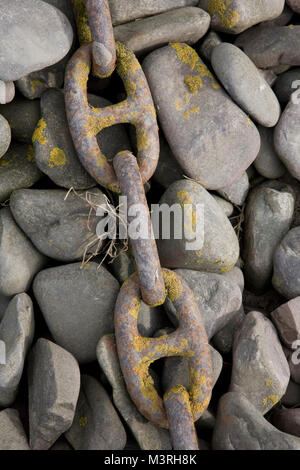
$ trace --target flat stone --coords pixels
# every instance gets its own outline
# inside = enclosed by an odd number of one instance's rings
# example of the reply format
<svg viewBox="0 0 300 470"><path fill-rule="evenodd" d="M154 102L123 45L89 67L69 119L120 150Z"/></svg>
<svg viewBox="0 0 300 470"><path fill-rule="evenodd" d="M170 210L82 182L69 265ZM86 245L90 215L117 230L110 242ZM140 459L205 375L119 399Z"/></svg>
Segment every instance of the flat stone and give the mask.
<svg viewBox="0 0 300 470"><path fill-rule="evenodd" d="M0 210L0 294L9 296L27 291L35 274L42 268L45 262L44 256L39 253L16 224L8 208L4 208Z"/></svg>
<svg viewBox="0 0 300 470"><path fill-rule="evenodd" d="M282 432L296 436L300 438L300 408L292 409L286 409L276 409L272 414L272 422L274 426Z"/></svg>
<svg viewBox="0 0 300 470"><path fill-rule="evenodd" d="M119 41L127 45L137 55L145 54L152 50L166 45L170 42L175 42L180 41L189 44L195 44L200 38L204 36L208 29L210 24L210 16L204 11L196 7L186 7L177 9L142 19L114 27L115 40Z"/></svg>
<svg viewBox="0 0 300 470"><path fill-rule="evenodd" d="M96 359L96 346L99 338L108 333L112 333L114 328L113 320L114 308L119 289L119 285L116 279L102 266L98 267L97 263L91 262L82 269L80 262L47 269L39 272L34 281L33 288L34 294L50 331L56 343L64 348L75 356L79 362L86 363Z"/></svg>
<svg viewBox="0 0 300 470"><path fill-rule="evenodd" d="M215 74L233 100L252 118L260 124L266 127L271 127L275 126L279 118L281 112L279 103L276 96L269 85L259 72L257 68L249 58L237 47L232 44L223 42L215 47L212 52L211 61Z"/></svg>
<svg viewBox="0 0 300 470"><path fill-rule="evenodd" d="M285 4L284 0L273 0L271 5L268 0L234 0L227 2L224 0L199 0L199 6L209 12L212 18L211 28L216 30L232 34L238 34L256 24L265 21L271 20L279 16L282 12Z"/></svg>
<svg viewBox="0 0 300 470"><path fill-rule="evenodd" d="M240 329L236 334L233 347L233 360L230 391L244 394L256 408L260 412L264 414L272 408L281 398L285 393L290 377L289 367L280 343L274 326L262 313L253 311L246 315L245 319Z"/></svg>
<svg viewBox="0 0 300 470"><path fill-rule="evenodd" d="M287 71L279 75L275 83L274 87L274 91L277 97L280 102L285 103L289 101L291 94L295 91L297 87L297 82L294 87L292 86L294 82L300 81L300 68L298 67Z"/></svg>
<svg viewBox="0 0 300 470"><path fill-rule="evenodd" d="M10 145L11 141L11 130L10 126L8 122L3 115L0 114L0 158L6 153Z"/></svg>
<svg viewBox="0 0 300 470"><path fill-rule="evenodd" d="M30 450L25 432L19 416L18 410L8 408L0 412L0 451L11 450Z"/></svg>
<svg viewBox="0 0 300 470"><path fill-rule="evenodd" d="M115 25L128 22L136 19L158 14L167 11L183 7L192 6L196 6L199 0L164 0L162 3L161 0L153 0L149 1L141 0L109 0L110 11L113 25Z"/></svg>
<svg viewBox="0 0 300 470"><path fill-rule="evenodd" d="M245 278L249 288L255 292L261 293L267 290L271 280L273 269L273 257L276 249L284 236L288 231L292 222L294 210L295 200L291 187L276 181L271 181L254 188L250 193L247 202L245 214L244 233L243 244L244 242L243 257Z"/></svg>
<svg viewBox="0 0 300 470"><path fill-rule="evenodd" d="M300 385L290 380L287 388L285 393L281 399L281 403L283 406L296 408L295 407L300 407Z"/></svg>
<svg viewBox="0 0 300 470"><path fill-rule="evenodd" d="M84 374L81 378L81 387L73 423L69 430L64 434L75 450L120 450L124 449L126 442L126 433L122 423L105 389L97 380L92 377Z"/></svg>
<svg viewBox="0 0 300 470"><path fill-rule="evenodd" d="M239 287L219 274L200 272L187 269L176 269L175 272L185 280L191 289L198 304L199 309L202 316L206 331L209 339L213 337L217 332L223 328L234 315L235 312L241 307L242 297L241 292ZM178 322L175 310L171 302L167 299L165 306L168 314L173 324L177 326Z"/></svg>
<svg viewBox="0 0 300 470"><path fill-rule="evenodd" d="M32 144L32 135L34 131L38 121L40 117L40 104L39 100L30 101L23 98L17 97L10 103L0 106L0 112L7 120L11 128L12 137L17 141L23 143Z"/></svg>
<svg viewBox="0 0 300 470"><path fill-rule="evenodd" d="M274 144L276 152L292 176L299 181L300 179L300 164L299 160L300 144L300 138L299 134L300 128L299 124L300 114L299 98L295 97L295 101L293 95L286 107L274 131Z"/></svg>
<svg viewBox="0 0 300 470"><path fill-rule="evenodd" d="M239 247L237 238L233 228L230 222L221 208L211 195L199 184L185 179L173 183L166 191L160 200L160 204L167 204L169 207L176 203L185 222L182 239L175 239L171 231L171 239L158 239L157 243L160 259L162 266L172 268L184 268L221 273L232 268L237 261L239 254ZM195 231L197 219L197 214L195 208L198 203L203 209L203 214L199 211L204 223L204 234L202 247L200 242L198 248L188 244L190 240L195 240ZM185 204L191 204L189 212L190 218L184 217L184 210L181 210ZM197 230L200 231L201 217L198 221L199 226ZM202 239L198 236L199 243ZM176 225L180 229L183 227Z"/></svg>
<svg viewBox="0 0 300 470"><path fill-rule="evenodd" d="M81 191L77 193L71 192L67 195L67 191L58 189L40 190L21 189L13 192L10 201L11 210L16 221L40 252L52 258L62 261L76 261L83 257L86 249L89 254L95 250L99 241L99 249L102 243L96 233L97 224L101 221L101 217L96 215L96 209L91 211L91 206L107 208L106 198L100 189L94 188L87 192Z"/></svg>
<svg viewBox="0 0 300 470"><path fill-rule="evenodd" d="M190 46L180 43L174 43L148 54L143 63L143 68L147 78L157 110L159 121L173 153L186 175L196 180L208 189L217 189L232 184L250 165L257 155L260 145L260 139L258 131L252 122L246 115L228 96L218 83L194 50Z"/></svg>
<svg viewBox="0 0 300 470"><path fill-rule="evenodd" d="M263 26L256 26L238 36L238 37L234 44L241 48L257 67L266 68L282 65L296 66L300 64L300 26L272 26L272 27L261 25Z"/></svg>
<svg viewBox="0 0 300 470"><path fill-rule="evenodd" d="M29 391L29 411L30 445L31 449L36 450L48 450L60 435L69 429L73 421L80 388L80 373L78 364L72 355L56 344L41 337L32 350L29 357L28 383Z"/></svg>
<svg viewBox="0 0 300 470"><path fill-rule="evenodd" d="M215 200L219 205L222 209L227 217L229 217L233 214L234 208L232 204L224 199L216 195L212 194L212 195Z"/></svg>
<svg viewBox="0 0 300 470"><path fill-rule="evenodd" d="M221 38L220 37L215 31L212 30L211 29L202 41L198 49L199 55L205 59L203 60L211 61L211 57L213 49L222 42Z"/></svg>
<svg viewBox="0 0 300 470"><path fill-rule="evenodd" d="M37 164L41 171L51 178L55 184L67 188L84 189L89 188L95 185L95 181L85 170L80 162L73 143L66 116L64 96L63 91L51 89L43 93L41 100L41 118L33 135L33 143L36 155ZM123 125L117 125L105 129L98 134L97 139L102 151L108 158L112 158L117 152L131 148L126 132ZM90 104L95 107L104 107L112 104L108 100L92 95L88 95Z"/></svg>
<svg viewBox="0 0 300 470"><path fill-rule="evenodd" d="M276 327L280 337L283 342L288 348L292 348L295 341L300 339L300 296L290 300L276 309L271 313L271 318Z"/></svg>
<svg viewBox="0 0 300 470"><path fill-rule="evenodd" d="M232 203L238 205L242 205L245 201L248 194L249 188L249 180L248 176L245 171L238 179L231 184L225 187L219 188L218 192L220 195Z"/></svg>
<svg viewBox="0 0 300 470"><path fill-rule="evenodd" d="M286 171L285 167L281 161L275 149L274 144L274 133L273 129L269 129L262 126L258 126L259 131L261 139L261 145L260 150L254 162L254 166L258 173L266 178L271 179L276 179L282 177Z"/></svg>
<svg viewBox="0 0 300 470"><path fill-rule="evenodd" d="M12 143L9 150L7 152L0 160L0 202L5 202L10 196L13 191L22 188L29 188L39 180L42 175L40 171L36 166L33 147L31 145L25 144Z"/></svg>
<svg viewBox="0 0 300 470"><path fill-rule="evenodd" d="M280 431L267 421L255 407L244 395L232 392L223 395L219 401L216 425L214 429L212 444L213 450L300 450L300 439Z"/></svg>
<svg viewBox="0 0 300 470"><path fill-rule="evenodd" d="M291 299L300 295L300 227L292 228L283 239L277 248L274 255L274 270L272 282L275 289L286 298Z"/></svg>
<svg viewBox="0 0 300 470"><path fill-rule="evenodd" d="M299 1L297 0L286 0L288 5L292 8L292 10L296 12L296 13L300 13L300 8Z"/></svg>
<svg viewBox="0 0 300 470"><path fill-rule="evenodd" d="M104 372L113 390L112 398L115 405L133 434L139 445L142 450L171 450L172 448L169 432L168 431L149 421L141 415L129 397L121 370L116 349L115 338L111 335L106 335L101 338L97 347L97 358L100 366Z"/></svg>
<svg viewBox="0 0 300 470"><path fill-rule="evenodd" d="M67 18L61 11L46 3L40 0L24 0L21 6L19 1L15 0L2 0L0 8L0 48L2 52L0 62L0 79L7 81L12 80L14 81L34 71L39 70L56 63L64 57L71 47L73 39L73 30Z"/></svg>
<svg viewBox="0 0 300 470"><path fill-rule="evenodd" d="M22 376L26 354L32 342L34 333L34 317L32 301L28 295L24 293L15 296L10 302L7 308L0 324L0 339L5 345L5 362L3 365L0 360L0 407L8 407L13 403L16 397L20 380Z"/></svg>

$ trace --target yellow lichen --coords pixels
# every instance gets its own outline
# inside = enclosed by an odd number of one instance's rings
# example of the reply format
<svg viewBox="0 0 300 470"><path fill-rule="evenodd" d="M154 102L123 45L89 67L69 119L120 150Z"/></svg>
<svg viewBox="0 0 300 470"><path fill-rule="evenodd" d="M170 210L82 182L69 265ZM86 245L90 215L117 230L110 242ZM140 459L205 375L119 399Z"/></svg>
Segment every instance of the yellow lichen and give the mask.
<svg viewBox="0 0 300 470"><path fill-rule="evenodd" d="M151 376L148 371L149 366L153 361L146 357L139 361L138 365L133 368L133 372L138 376L140 383L140 390L143 397L149 400L151 404L152 411L155 413L158 409L160 400L156 390L154 386L154 382Z"/></svg>
<svg viewBox="0 0 300 470"><path fill-rule="evenodd" d="M72 4L75 14L78 34L80 45L86 44L92 41L92 37L90 27L89 27L87 11L85 7L84 2L83 0L72 0Z"/></svg>
<svg viewBox="0 0 300 470"><path fill-rule="evenodd" d="M85 63L86 62L78 62L76 65L75 72L77 77L76 80L79 87L79 88L84 89L86 88L86 86L88 79L90 71L90 65Z"/></svg>
<svg viewBox="0 0 300 470"><path fill-rule="evenodd" d="M220 24L222 27L232 29L240 20L240 16L238 11L230 8L231 0L209 0L208 11L211 17L216 14L220 17Z"/></svg>
<svg viewBox="0 0 300 470"><path fill-rule="evenodd" d="M38 122L37 126L34 132L32 137L32 141L33 143L37 141L39 143L43 145L47 143L47 139L43 134L44 131L47 125L43 117Z"/></svg>
<svg viewBox="0 0 300 470"><path fill-rule="evenodd" d="M200 108L199 106L195 106L195 107L190 108L190 112L192 113L196 113L199 112ZM194 186L194 189L198 189L198 188Z"/></svg>
<svg viewBox="0 0 300 470"><path fill-rule="evenodd" d="M268 406L269 403L271 403L273 407L277 402L278 404L279 398L279 396L277 395L270 395L266 396L263 400L263 406Z"/></svg>
<svg viewBox="0 0 300 470"><path fill-rule="evenodd" d="M27 153L27 160L30 162L34 162L35 159L33 146L31 145L29 145Z"/></svg>
<svg viewBox="0 0 300 470"><path fill-rule="evenodd" d="M144 349L150 346L150 338L143 337L139 335L136 335L134 339L134 347L137 352L140 352Z"/></svg>
<svg viewBox="0 0 300 470"><path fill-rule="evenodd" d="M51 168L53 168L57 166L63 166L66 164L67 160L65 153L62 149L56 147L52 149L50 153L50 157L48 162L48 166Z"/></svg>
<svg viewBox="0 0 300 470"><path fill-rule="evenodd" d="M167 271L163 270L163 276L168 295L169 298L172 302L177 300L180 296L182 292L183 289L181 281L175 273L171 271Z"/></svg>
<svg viewBox="0 0 300 470"><path fill-rule="evenodd" d="M267 385L265 386L272 386L273 385L273 381L271 380L266 380L265 384Z"/></svg>
<svg viewBox="0 0 300 470"><path fill-rule="evenodd" d="M30 83L31 88L31 92L34 93L36 92L36 88L38 87L45 86L45 84L40 80L31 80Z"/></svg>
<svg viewBox="0 0 300 470"><path fill-rule="evenodd" d="M197 221L197 216L196 211L192 208L193 204L192 199L188 191L182 190L177 192L177 196L180 201L181 199L181 206L184 207L185 205L189 205L191 207L187 207L185 212L185 216L188 220L188 223L185 223L185 229L189 230L190 228L191 230L191 224L193 228L196 225Z"/></svg>
<svg viewBox="0 0 300 470"><path fill-rule="evenodd" d="M177 110L181 110L183 106L182 100L180 99L176 99L174 105L175 103L175 107Z"/></svg>
<svg viewBox="0 0 300 470"><path fill-rule="evenodd" d="M138 151L144 150L149 147L150 143L148 135L146 130L144 129L140 129L136 131L137 141L137 147Z"/></svg>
<svg viewBox="0 0 300 470"><path fill-rule="evenodd" d="M197 75L191 75L185 77L184 81L187 85L189 88L191 94L197 94L199 89L201 89L203 85L203 83L201 77Z"/></svg>
<svg viewBox="0 0 300 470"><path fill-rule="evenodd" d="M88 418L86 417L80 417L79 422L80 427L84 427L86 426L88 422Z"/></svg>
<svg viewBox="0 0 300 470"><path fill-rule="evenodd" d="M187 64L190 66L191 70L194 70L198 61L199 61L199 57L194 49L185 44L181 43L170 43L170 46L175 50L178 57L181 61L182 62Z"/></svg>
<svg viewBox="0 0 300 470"><path fill-rule="evenodd" d="M185 119L189 119L189 111L185 111L183 114L184 118Z"/></svg>
<svg viewBox="0 0 300 470"><path fill-rule="evenodd" d="M132 300L133 305L129 310L130 315L137 319L138 317L139 312L140 308L141 301L140 300L138 297L134 297Z"/></svg>

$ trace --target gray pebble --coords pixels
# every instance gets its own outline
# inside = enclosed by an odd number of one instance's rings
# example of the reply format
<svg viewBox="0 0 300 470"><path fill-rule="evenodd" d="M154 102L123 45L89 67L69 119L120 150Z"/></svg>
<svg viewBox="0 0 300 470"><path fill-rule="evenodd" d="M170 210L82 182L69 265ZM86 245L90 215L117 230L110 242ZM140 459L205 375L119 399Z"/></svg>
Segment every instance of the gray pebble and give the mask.
<svg viewBox="0 0 300 470"><path fill-rule="evenodd" d="M275 149L274 144L274 133L273 129L269 129L262 126L258 126L259 131L261 139L261 145L260 150L254 162L254 166L258 173L266 178L271 179L275 179L279 178L284 175L286 171L285 167L281 161Z"/></svg>
<svg viewBox="0 0 300 470"><path fill-rule="evenodd" d="M0 451L11 450L30 450L25 432L19 416L19 412L14 409L7 408L0 412Z"/></svg>
<svg viewBox="0 0 300 470"><path fill-rule="evenodd" d="M288 232L277 248L274 255L274 270L272 282L275 289L285 297L289 299L294 298L300 295L300 227L295 227Z"/></svg>
<svg viewBox="0 0 300 470"><path fill-rule="evenodd" d="M0 113L0 158L6 153L10 145L11 141L11 129L9 124L7 120ZM1 160L0 163L1 165Z"/></svg>
<svg viewBox="0 0 300 470"><path fill-rule="evenodd" d="M80 388L80 373L78 363L71 354L52 342L40 337L32 350L29 357L28 383L29 391L29 416L30 438L30 447L34 450L48 450L60 435L69 429L73 421Z"/></svg>
<svg viewBox="0 0 300 470"><path fill-rule="evenodd" d="M214 31L210 30L202 42L199 48L198 47L199 55L205 59L206 60L210 62L213 49L222 42L222 41L219 35Z"/></svg>
<svg viewBox="0 0 300 470"><path fill-rule="evenodd" d="M249 180L248 176L245 171L240 177L231 184L225 187L218 189L218 193L224 198L232 203L237 205L241 205L244 203L249 191Z"/></svg>
<svg viewBox="0 0 300 470"><path fill-rule="evenodd" d="M39 305L49 329L55 341L76 357L79 362L86 363L96 359L96 346L99 338L108 333L112 333L114 328L113 320L114 308L119 289L119 285L116 279L102 266L98 267L97 263L91 262L82 269L80 263L69 264L43 270L36 277L33 284L34 295Z"/></svg>
<svg viewBox="0 0 300 470"><path fill-rule="evenodd" d="M290 300L276 309L271 313L271 319L276 327L280 337L283 342L288 348L292 348L293 344L296 340L300 340L300 296Z"/></svg>
<svg viewBox="0 0 300 470"><path fill-rule="evenodd" d="M40 101L38 100L30 101L24 98L16 97L11 103L4 105L0 105L0 112L7 120L11 128L12 137L19 142L31 144L32 142L32 136L35 129L38 121L40 117Z"/></svg>
<svg viewBox="0 0 300 470"><path fill-rule="evenodd" d="M229 217L233 214L234 208L232 204L224 199L216 195L212 194L212 195L214 199L219 205L222 209L227 217Z"/></svg>

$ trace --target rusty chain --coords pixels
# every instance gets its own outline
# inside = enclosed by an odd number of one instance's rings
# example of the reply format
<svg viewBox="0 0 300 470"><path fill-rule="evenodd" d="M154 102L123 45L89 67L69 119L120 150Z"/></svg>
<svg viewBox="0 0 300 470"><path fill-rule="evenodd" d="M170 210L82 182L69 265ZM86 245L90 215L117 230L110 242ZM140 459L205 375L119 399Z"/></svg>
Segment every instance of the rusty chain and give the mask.
<svg viewBox="0 0 300 470"><path fill-rule="evenodd" d="M122 371L129 395L142 415L161 426L170 429L174 450L199 449L194 423L203 413L209 404L212 388L212 367L207 335L197 303L192 292L184 280L172 271L161 268L156 245L152 233L152 227L143 184L150 179L156 168L159 155L159 141L156 114L149 86L141 67L133 52L120 42L115 44L108 0L72 0L81 46L75 53L67 65L65 80L65 99L68 122L73 141L82 164L99 184L115 192L120 192L127 197L127 211L136 203L143 204L147 219L148 239L131 239L137 271L125 281L118 296L115 308L115 329L117 349ZM167 295L178 312L179 327L176 331L156 338L143 337L138 333L137 322L141 299L150 306L163 304ZM190 380L189 390L179 384L166 391L163 398L158 395L148 368L156 359L182 355L188 359ZM115 69L123 81L127 95L126 101L99 109L89 106L87 96L87 84L91 68L95 76L102 78L110 76ZM110 163L98 146L96 135L103 129L119 123L131 123L136 127L137 151L137 160L130 151L119 152Z"/></svg>

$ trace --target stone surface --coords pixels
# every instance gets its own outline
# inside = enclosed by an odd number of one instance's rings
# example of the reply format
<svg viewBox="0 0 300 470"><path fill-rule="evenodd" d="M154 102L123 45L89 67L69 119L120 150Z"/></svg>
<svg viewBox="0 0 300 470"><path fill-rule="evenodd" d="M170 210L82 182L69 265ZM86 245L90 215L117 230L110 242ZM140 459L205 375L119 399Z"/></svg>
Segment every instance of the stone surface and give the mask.
<svg viewBox="0 0 300 470"><path fill-rule="evenodd" d="M190 46L180 43L173 43L149 54L143 62L143 66L153 97L157 110L159 121L173 153L186 175L196 180L208 189L217 189L231 184L238 179L255 158L259 150L260 140L259 133L252 122L221 88L195 51Z"/></svg>
<svg viewBox="0 0 300 470"><path fill-rule="evenodd" d="M32 301L28 295L24 293L15 296L10 302L6 310L0 325L0 340L4 342L5 346L5 364L0 364L0 407L8 407L13 403L16 397L20 380L22 376L25 358L32 341L34 333L34 317Z"/></svg>
<svg viewBox="0 0 300 470"><path fill-rule="evenodd" d="M274 255L274 269L272 282L275 289L286 298L291 299L300 295L300 227L292 228L283 239L277 248Z"/></svg>
<svg viewBox="0 0 300 470"><path fill-rule="evenodd" d="M245 320L236 334L234 341L233 352L233 362L230 389L230 391L237 392L244 394L255 407L259 411L264 414L272 408L281 398L285 392L289 381L290 375L289 367L283 351L274 326L262 313L253 311L246 315Z"/></svg>
<svg viewBox="0 0 300 470"><path fill-rule="evenodd" d="M77 193L71 192L67 197L67 191L58 189L44 190L33 190L27 189L14 191L10 200L11 210L17 223L31 240L37 249L42 253L52 258L62 261L76 261L83 257L86 249L88 254L95 250L98 242L100 248L102 244L96 233L97 224L101 221L101 217L96 215L96 209L91 210L91 206L107 208L106 198L100 189L93 188L87 192L81 191Z"/></svg>
<svg viewBox="0 0 300 470"><path fill-rule="evenodd" d="M281 431L298 437L300 438L300 408L292 409L286 409L276 409L272 414L272 422L275 427Z"/></svg>
<svg viewBox="0 0 300 470"><path fill-rule="evenodd" d="M35 297L40 307L46 322L55 342L70 352L81 362L86 363L96 359L96 346L99 338L108 333L112 333L114 328L113 319L114 308L119 289L119 285L116 279L102 266L98 268L97 263L92 262L84 268L80 270L80 262L47 269L40 272L34 280L33 288Z"/></svg>
<svg viewBox="0 0 300 470"><path fill-rule="evenodd" d="M80 162L73 144L67 121L63 92L59 90L49 90L42 94L41 103L41 118L35 131L33 137L33 143L35 150L37 164L41 171L46 174L58 185L66 188L85 189L95 185L95 181L91 177L84 169ZM105 129L98 134L98 142L102 151L108 158L112 158L115 154L122 150L130 149L130 144L124 128L121 124ZM89 103L95 107L103 107L111 104L108 100L94 95L88 95L89 99Z"/></svg>
<svg viewBox="0 0 300 470"><path fill-rule="evenodd" d="M266 178L271 179L275 179L279 178L284 175L286 171L285 167L279 158L274 146L274 133L273 129L269 129L262 126L258 126L259 131L261 139L261 145L260 150L254 162L254 166L258 173Z"/></svg>
<svg viewBox="0 0 300 470"><path fill-rule="evenodd" d="M45 450L49 449L62 433L69 429L73 421L80 388L80 373L78 364L72 355L54 343L43 338L40 338L32 350L29 357L28 383L29 391L29 416L30 438L30 447L34 450Z"/></svg>
<svg viewBox="0 0 300 470"><path fill-rule="evenodd" d="M227 322L232 318L234 314L241 306L242 297L240 289L238 286L219 274L200 272L187 269L176 269L175 272L183 277L193 292L199 307L200 312L202 316L207 334L209 339L226 325ZM177 326L177 315L171 302L167 298L166 306L168 314L174 325Z"/></svg>
<svg viewBox="0 0 300 470"><path fill-rule="evenodd" d="M288 102L292 93L299 87L300 83L300 68L298 67L287 71L279 75L275 83L274 87L274 91L277 96L279 101L283 103ZM296 82L294 86L293 85L294 82Z"/></svg>
<svg viewBox="0 0 300 470"><path fill-rule="evenodd" d="M113 402L120 413L136 439L141 449L146 450L170 450L172 447L168 431L149 421L140 414L128 394L121 370L117 354L114 337L111 335L106 335L101 338L97 346L97 359L108 380L113 390Z"/></svg>
<svg viewBox="0 0 300 470"><path fill-rule="evenodd" d="M72 446L75 450L120 450L124 449L126 442L126 433L122 423L105 389L99 382L92 377L84 374L81 378L81 388L74 418L72 425L65 435Z"/></svg>
<svg viewBox="0 0 300 470"><path fill-rule="evenodd" d="M16 97L11 103L4 105L0 105L0 112L7 120L11 128L12 137L19 142L31 144L32 142L32 136L40 116L40 101L38 100L30 101L20 97Z"/></svg>
<svg viewBox="0 0 300 470"><path fill-rule="evenodd" d="M10 81L3 82L5 81L0 80L0 102L1 104L5 104L10 102L14 99L15 93L15 89L14 82Z"/></svg>
<svg viewBox="0 0 300 470"><path fill-rule="evenodd" d="M299 0L286 0L288 5L297 13L300 13L300 7Z"/></svg>
<svg viewBox="0 0 300 470"><path fill-rule="evenodd" d="M249 191L249 180L248 176L245 171L239 178L230 185L222 188L217 191L223 197L232 203L237 205L241 205L244 203Z"/></svg>
<svg viewBox="0 0 300 470"><path fill-rule="evenodd" d="M113 24L115 25L128 22L136 19L141 18L171 10L176 9L181 7L194 6L198 4L199 0L164 0L162 3L161 0L153 0L149 1L141 0L109 0L109 6Z"/></svg>
<svg viewBox="0 0 300 470"><path fill-rule="evenodd" d="M211 30L210 30L201 43L201 44L198 49L199 55L205 59L203 60L211 61L211 58L212 52L215 46L219 45L222 41L220 37L215 31Z"/></svg>
<svg viewBox="0 0 300 470"><path fill-rule="evenodd" d="M295 340L300 340L300 296L290 300L276 309L271 313L271 318L276 327L280 337L283 342L288 348L292 348Z"/></svg>
<svg viewBox="0 0 300 470"><path fill-rule="evenodd" d="M300 100L298 96L293 95L286 107L274 131L274 144L276 152L292 176L298 180L300 180L300 164L299 160L300 144L300 127L299 123L300 117L300 109L299 102Z"/></svg>
<svg viewBox="0 0 300 470"><path fill-rule="evenodd" d="M232 392L223 395L219 402L216 426L215 425L212 443L213 450L300 450L300 439L285 433L279 431L267 421L255 407L246 397L241 394Z"/></svg>
<svg viewBox="0 0 300 470"><path fill-rule="evenodd" d="M174 182L183 178L183 171L174 156L165 138L161 132L160 137L160 152L158 164L155 172L153 176L154 180L156 181L164 187L167 188Z"/></svg>
<svg viewBox="0 0 300 470"><path fill-rule="evenodd" d="M4 208L0 210L0 294L8 296L24 292L28 289L34 276L44 265L45 259L35 248L16 224L8 208Z"/></svg>
<svg viewBox="0 0 300 470"><path fill-rule="evenodd" d="M213 197L218 204L222 209L227 217L230 217L232 214L234 210L234 208L232 204L224 199L216 195L212 194Z"/></svg>
<svg viewBox="0 0 300 470"><path fill-rule="evenodd" d="M239 48L232 44L223 42L215 47L212 52L211 59L212 66L217 77L233 100L248 114L257 122L266 127L272 127L276 125L280 115L280 106L276 96L268 84L261 75L257 68L249 58Z"/></svg>
<svg viewBox="0 0 300 470"><path fill-rule="evenodd" d="M39 180L42 176L40 171L37 167L35 161L33 148L31 145L25 144L12 143L9 150L7 152L0 160L0 202L5 202L10 196L13 191L22 188L29 188Z"/></svg>
<svg viewBox="0 0 300 470"><path fill-rule="evenodd" d="M230 222L223 211L211 195L200 185L189 180L181 180L172 184L165 192L160 200L160 204L166 203L170 206L177 203L178 214L182 215L185 225L183 230L178 216L175 228L184 233L183 239L178 239L174 238L174 233L170 232L170 239L157 239L157 245L162 266L172 268L185 268L203 271L208 271L221 273L232 268L235 264L239 255L239 247L237 238ZM199 246L188 244L190 240L195 240L195 229L197 229ZM189 210L182 209L186 204L190 204ZM201 210L195 210L198 203ZM204 230L202 235L202 228L204 224ZM197 211L199 216L197 222Z"/></svg>
<svg viewBox="0 0 300 470"><path fill-rule="evenodd" d="M39 70L56 63L66 55L71 47L73 39L73 30L67 18L61 11L42 1L38 0L24 0L21 6L19 1L15 0L2 0L0 8L0 48L2 52L0 63L0 79L5 80L16 80L34 71Z"/></svg>
<svg viewBox="0 0 300 470"><path fill-rule="evenodd" d="M7 408L0 412L0 451L11 450L30 450L25 432L22 424L20 420L18 411L14 409Z"/></svg>
<svg viewBox="0 0 300 470"><path fill-rule="evenodd" d="M243 253L244 269L245 277L248 287L255 292L261 293L267 290L271 280L273 268L273 257L276 249L284 236L288 231L292 222L295 200L292 190L288 185L275 181L270 181L254 188L251 192L246 205L243 242L244 244Z"/></svg>
<svg viewBox="0 0 300 470"><path fill-rule="evenodd" d="M186 7L177 9L153 16L121 25L114 28L114 33L115 39L127 45L137 55L148 53L152 50L166 45L170 42L175 42L180 41L189 44L194 44L207 32L210 22L210 16L204 11L199 8L193 7Z"/></svg>
<svg viewBox="0 0 300 470"><path fill-rule="evenodd" d="M0 158L6 153L10 145L11 141L11 130L10 126L8 122L3 115L0 114Z"/></svg>
<svg viewBox="0 0 300 470"><path fill-rule="evenodd" d="M223 0L200 0L198 5L208 11L212 18L212 22L211 25L213 29L232 34L238 34L256 24L264 21L271 20L279 16L282 12L285 4L284 0L273 0L271 5L268 0L231 0L230 2Z"/></svg>
<svg viewBox="0 0 300 470"><path fill-rule="evenodd" d="M272 27L261 25L263 26L256 26L238 36L235 44L242 49L255 64L257 67L264 68L272 67L280 65L300 65L300 26L272 26Z"/></svg>

